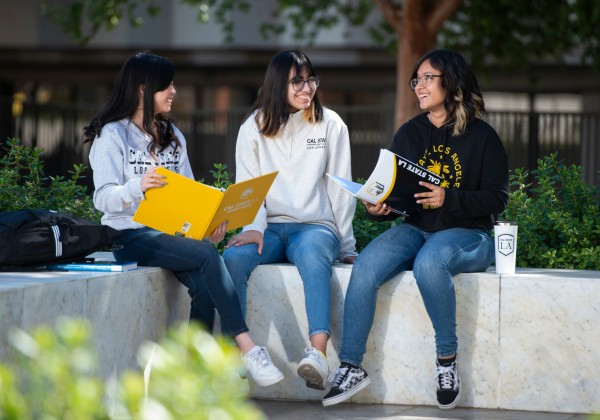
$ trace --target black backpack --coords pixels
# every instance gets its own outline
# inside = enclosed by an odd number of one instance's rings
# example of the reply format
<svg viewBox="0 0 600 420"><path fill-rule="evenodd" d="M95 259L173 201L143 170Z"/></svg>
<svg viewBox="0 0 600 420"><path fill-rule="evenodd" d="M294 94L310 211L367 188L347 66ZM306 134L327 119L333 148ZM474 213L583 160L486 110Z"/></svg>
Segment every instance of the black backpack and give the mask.
<svg viewBox="0 0 600 420"><path fill-rule="evenodd" d="M38 209L27 209L16 211L0 212L0 268L5 269L12 267L31 267L42 266L50 263L67 262L80 260L92 253L112 244L120 233L118 230L64 213Z"/></svg>

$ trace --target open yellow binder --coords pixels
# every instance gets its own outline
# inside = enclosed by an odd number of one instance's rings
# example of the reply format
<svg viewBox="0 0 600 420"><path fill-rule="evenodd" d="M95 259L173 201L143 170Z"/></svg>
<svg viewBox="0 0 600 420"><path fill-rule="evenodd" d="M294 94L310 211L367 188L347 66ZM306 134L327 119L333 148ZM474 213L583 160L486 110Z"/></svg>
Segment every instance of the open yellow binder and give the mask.
<svg viewBox="0 0 600 420"><path fill-rule="evenodd" d="M206 185L164 168L160 167L156 172L166 177L167 186L150 189L145 194L146 199L141 202L132 220L169 234L197 239L202 239L208 236L218 225L227 220L229 231L249 224L253 221L269 190L278 172L271 173L230 185L225 192L211 186Z"/></svg>

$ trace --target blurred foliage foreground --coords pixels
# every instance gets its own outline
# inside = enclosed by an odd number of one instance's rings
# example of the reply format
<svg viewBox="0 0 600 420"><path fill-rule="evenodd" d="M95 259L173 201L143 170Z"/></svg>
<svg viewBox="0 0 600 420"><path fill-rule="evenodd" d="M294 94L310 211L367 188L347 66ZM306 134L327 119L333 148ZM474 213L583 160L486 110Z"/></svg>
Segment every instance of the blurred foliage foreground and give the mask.
<svg viewBox="0 0 600 420"><path fill-rule="evenodd" d="M195 324L184 324L170 329L159 343L148 342L141 346L137 357L141 371L126 371L118 378L105 381L99 379L90 325L86 320L61 318L54 329L45 326L39 327L30 335L20 329L13 329L8 338L14 348L8 364L0 364L0 418L8 420L49 419L64 420L111 419L195 419L227 420L232 419L265 419L264 414L247 399L248 389L247 381L240 379L241 360L239 350L228 340L216 339Z"/></svg>
<svg viewBox="0 0 600 420"><path fill-rule="evenodd" d="M517 254L517 266L524 267L600 270L600 202L598 190L582 180L582 167L575 165L568 166L559 160L556 153L537 161L538 167L532 170L518 169L510 174L511 191L507 208L498 218L518 223ZM8 139L5 154L0 153L0 210L4 211L28 208L40 208L65 212L93 221L99 221L101 214L94 208L91 196L86 187L80 183L85 166L75 164L69 178L59 177L45 177L43 172L42 149L24 147L18 139ZM392 222L377 222L369 218L362 203L358 203L353 226L359 252L375 237L390 227ZM215 164L211 174L214 179L212 185L226 189L233 177L224 164ZM238 231L230 231L218 246L221 252L228 238Z"/></svg>

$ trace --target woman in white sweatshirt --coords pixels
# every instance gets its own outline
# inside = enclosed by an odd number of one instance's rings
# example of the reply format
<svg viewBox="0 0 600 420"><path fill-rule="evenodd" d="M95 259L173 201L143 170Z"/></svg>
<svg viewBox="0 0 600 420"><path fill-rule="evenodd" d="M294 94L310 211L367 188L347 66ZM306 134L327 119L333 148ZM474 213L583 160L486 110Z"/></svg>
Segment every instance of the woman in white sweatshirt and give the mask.
<svg viewBox="0 0 600 420"><path fill-rule="evenodd" d="M139 265L160 267L173 271L178 280L187 287L191 300L190 320L202 323L209 331L213 328L215 308L219 313L221 321L229 335L234 338L242 353L248 376L263 387L282 381L283 375L272 363L266 349L255 345L249 334L232 281L218 252L212 244L223 240L226 225L218 226L205 241L166 234L137 223L132 218L147 190L165 186L164 177L156 173L156 168L162 166L193 179L193 175L187 155L185 138L173 123L169 115L176 90L173 82L174 67L168 58L146 53L132 55L122 67L117 77L114 90L109 100L84 130L85 142L92 142L90 157L95 189L93 198L95 207L103 213L102 223L121 231L120 237L115 243L113 253L117 261L137 261Z"/></svg>
<svg viewBox="0 0 600 420"><path fill-rule="evenodd" d="M246 310L246 292L248 278L257 265L281 262L290 262L296 265L303 281L310 342L298 367L298 373L310 388L325 389L329 369L325 350L330 336L331 265L337 260L352 264L356 256L352 224L355 208L355 200L325 175L329 173L351 180L350 146L347 126L336 113L322 106L316 93L320 80L307 56L302 51L286 50L277 53L270 62L260 93L239 131L236 148L236 182L275 171L279 172L255 220L229 241L223 256L238 293L244 314Z"/></svg>

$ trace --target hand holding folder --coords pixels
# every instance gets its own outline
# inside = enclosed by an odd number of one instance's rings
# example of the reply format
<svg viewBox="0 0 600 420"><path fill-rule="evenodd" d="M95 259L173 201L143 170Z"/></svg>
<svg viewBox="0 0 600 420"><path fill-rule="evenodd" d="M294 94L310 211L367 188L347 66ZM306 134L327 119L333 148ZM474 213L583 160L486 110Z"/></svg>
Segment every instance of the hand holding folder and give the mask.
<svg viewBox="0 0 600 420"><path fill-rule="evenodd" d="M193 180L162 167L156 172L165 176L166 186L145 191L145 199L140 204L132 220L166 233L196 239L203 239L212 233L221 223L228 221L227 230L233 230L246 225L252 223L270 188L278 172L270 173L238 183L230 185L225 192L213 187Z"/></svg>

